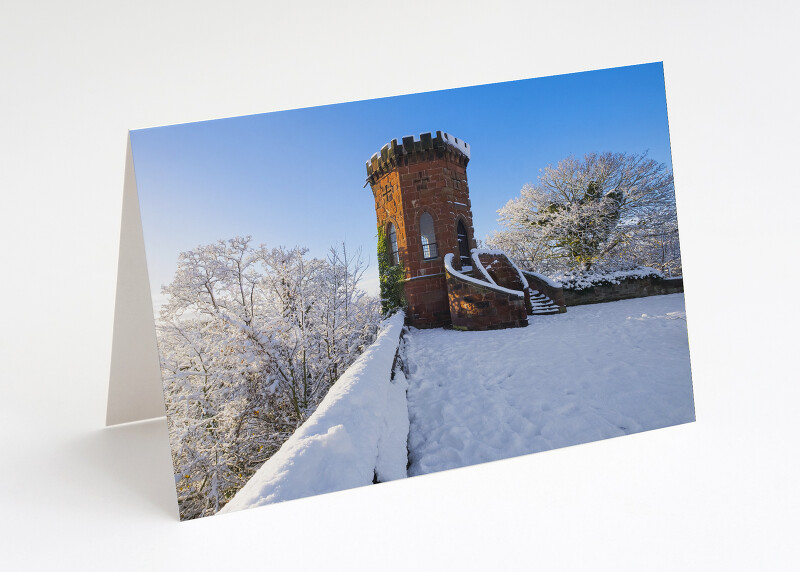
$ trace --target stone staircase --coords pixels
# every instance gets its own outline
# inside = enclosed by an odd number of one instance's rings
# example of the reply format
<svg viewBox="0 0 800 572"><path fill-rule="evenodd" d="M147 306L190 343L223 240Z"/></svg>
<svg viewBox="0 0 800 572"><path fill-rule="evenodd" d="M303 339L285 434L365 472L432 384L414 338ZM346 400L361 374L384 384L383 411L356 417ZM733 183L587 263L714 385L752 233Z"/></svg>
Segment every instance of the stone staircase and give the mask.
<svg viewBox="0 0 800 572"><path fill-rule="evenodd" d="M526 300L525 304L528 315L545 315L562 313L566 312L563 289L560 283L556 283L542 275L531 272L521 271L503 251L472 249L472 255L473 267L470 271L472 277L501 287L520 292L524 292Z"/></svg>
<svg viewBox="0 0 800 572"><path fill-rule="evenodd" d="M549 297L543 293L531 288L528 288L532 310L529 314L534 315L540 315L557 314L561 312L559 306Z"/></svg>

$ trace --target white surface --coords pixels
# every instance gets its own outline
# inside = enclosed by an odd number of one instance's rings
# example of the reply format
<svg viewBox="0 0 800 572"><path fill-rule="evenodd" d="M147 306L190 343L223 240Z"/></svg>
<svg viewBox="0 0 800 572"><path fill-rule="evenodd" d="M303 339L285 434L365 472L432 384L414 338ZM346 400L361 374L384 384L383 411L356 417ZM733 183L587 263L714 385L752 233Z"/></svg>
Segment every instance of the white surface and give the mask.
<svg viewBox="0 0 800 572"><path fill-rule="evenodd" d="M5 2L0 9L0 141L0 260L3 307L0 332L0 428L4 437L0 488L6 493L0 519L0 559L5 569L148 570L224 570L254 567L324 569L420 569L737 570L796 569L800 560L795 540L800 506L798 464L797 302L791 287L752 293L754 284L727 278L779 270L787 285L798 283L796 237L798 140L796 5L786 2L725 4L714 2L643 3L635 1L497 5L476 9L462 2L356 3L232 3L143 1L134 3ZM646 62L664 60L681 235L697 423L180 524L177 518L165 422L104 429L127 129ZM462 39L458 53L431 49L443 28ZM758 309L742 309L748 296L758 298Z"/></svg>
<svg viewBox="0 0 800 572"><path fill-rule="evenodd" d="M605 282L613 284L619 284L620 280L631 278L645 278L649 276L664 277L660 271L646 266L639 266L630 270L604 271L592 271L588 273L579 272L574 275L565 273L558 275L551 279L556 281L564 285L569 289L576 289L574 290L589 288L595 284Z"/></svg>
<svg viewBox="0 0 800 572"><path fill-rule="evenodd" d="M321 494L370 485L375 475L383 482L406 477L406 444L408 433L407 382L401 371L392 381L392 371L405 316L399 311L383 322L377 338L339 378L315 411L247 482L219 513L226 513Z"/></svg>
<svg viewBox="0 0 800 572"><path fill-rule="evenodd" d="M452 135L447 133L443 133L442 136L445 142L458 150L462 153L468 158L470 158L470 146L466 141L460 140L456 137Z"/></svg>
<svg viewBox="0 0 800 572"><path fill-rule="evenodd" d="M559 448L695 421L683 293L569 308L566 314L531 316L526 328L474 332L438 329L412 330L408 337L408 412L411 420L409 439L410 477Z"/></svg>
<svg viewBox="0 0 800 572"><path fill-rule="evenodd" d="M109 396L107 405L106 424L111 425L162 417L166 414L163 393L152 300L150 292L142 226L130 138L128 137L126 157L119 256L115 303L113 335L109 381Z"/></svg>
<svg viewBox="0 0 800 572"><path fill-rule="evenodd" d="M524 273L541 280L546 283L546 284L555 288L561 288L563 287L562 283L549 277L542 274L530 271L524 271Z"/></svg>

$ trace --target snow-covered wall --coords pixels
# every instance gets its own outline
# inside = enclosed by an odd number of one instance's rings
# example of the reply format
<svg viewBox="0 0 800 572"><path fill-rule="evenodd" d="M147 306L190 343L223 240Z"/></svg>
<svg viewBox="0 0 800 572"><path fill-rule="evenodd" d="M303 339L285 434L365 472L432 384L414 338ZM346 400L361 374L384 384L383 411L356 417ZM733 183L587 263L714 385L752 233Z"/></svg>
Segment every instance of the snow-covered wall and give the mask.
<svg viewBox="0 0 800 572"><path fill-rule="evenodd" d="M546 296L559 308L559 312L566 312L566 308L565 293L561 283L542 274L529 271L520 271L525 276L531 290L537 292Z"/></svg>
<svg viewBox="0 0 800 572"><path fill-rule="evenodd" d="M385 481L406 477L409 418L406 398L407 382L403 374L392 376L404 322L404 314L397 313L384 322L375 342L345 371L313 414L254 475L220 512L223 513L371 484L375 478Z"/></svg>
<svg viewBox="0 0 800 572"><path fill-rule="evenodd" d="M474 265L485 278L490 282L494 284L501 284L508 288L523 291L529 286L525 277L517 266L507 255L504 251L492 249L471 249L471 256ZM499 280L492 276L493 273L497 277L499 272ZM491 268L494 272L488 272Z"/></svg>
<svg viewBox="0 0 800 572"><path fill-rule="evenodd" d="M582 288L576 289L564 288L565 301L567 306L574 306L607 302L658 295L674 294L683 292L683 282L682 278L665 279L655 274L644 274L648 269L643 269L642 275L630 275L622 277L615 277L613 282L596 281L587 287L581 284Z"/></svg>
<svg viewBox="0 0 800 572"><path fill-rule="evenodd" d="M494 281L489 282L490 277L486 280L481 280L463 273L455 269L452 264L454 255L451 253L447 253L444 258L445 269L448 275L457 279L489 290L522 298L524 298L524 292L519 290L513 290L495 284ZM481 265L480 270L485 273L485 269ZM487 272L486 276L489 277Z"/></svg>
<svg viewBox="0 0 800 572"><path fill-rule="evenodd" d="M444 258L451 321L454 328L468 330L485 330L528 326L525 297L524 292L505 288L498 285L460 272L452 266L453 254L448 252Z"/></svg>

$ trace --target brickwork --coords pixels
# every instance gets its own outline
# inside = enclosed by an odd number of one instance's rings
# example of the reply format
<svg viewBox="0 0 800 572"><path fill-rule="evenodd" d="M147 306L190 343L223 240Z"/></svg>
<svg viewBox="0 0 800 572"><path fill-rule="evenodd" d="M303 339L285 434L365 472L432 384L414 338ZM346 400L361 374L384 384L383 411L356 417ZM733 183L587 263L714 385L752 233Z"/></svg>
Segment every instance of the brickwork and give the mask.
<svg viewBox="0 0 800 572"><path fill-rule="evenodd" d="M473 283L446 272L451 320L454 327L470 330L489 330L528 326L528 321L524 297L498 290Z"/></svg>
<svg viewBox="0 0 800 572"><path fill-rule="evenodd" d="M483 267L491 277L494 282L498 285L509 289L522 291L524 286L517 270L505 254L487 253L479 253L478 258Z"/></svg>
<svg viewBox="0 0 800 572"><path fill-rule="evenodd" d="M623 279L617 284L600 285L577 291L565 289L564 293L566 305L571 306L607 302L626 299L683 292L683 282L682 278L663 279L655 277L648 277L635 279Z"/></svg>
<svg viewBox="0 0 800 572"><path fill-rule="evenodd" d="M478 260L483 270L488 275L494 283L505 288L524 292L524 299L526 311L528 314L532 313L532 309L530 293L523 283L516 267L505 254L501 254L494 252L482 252L478 253L473 253L473 259L477 254ZM481 279L485 279L482 271L481 273Z"/></svg>
<svg viewBox="0 0 800 572"><path fill-rule="evenodd" d="M422 134L417 142L413 137L404 137L401 144L395 139L385 146L367 162L367 181L370 185L374 196L378 227L385 230L390 222L395 226L400 259L405 272L404 294L409 306L407 315L409 324L418 327L439 327L450 323L443 259L445 253L458 253L457 224L462 220L467 230L470 249L475 245L466 169L469 160L467 145L461 148L450 143L447 135L437 132L435 136ZM424 259L420 228L420 218L424 212L430 214L433 222L437 254L429 259Z"/></svg>
<svg viewBox="0 0 800 572"><path fill-rule="evenodd" d="M449 325L451 321L450 309L448 300L446 279L444 273L407 281L404 284L404 292L409 304L407 315L408 323L417 327L441 327Z"/></svg>

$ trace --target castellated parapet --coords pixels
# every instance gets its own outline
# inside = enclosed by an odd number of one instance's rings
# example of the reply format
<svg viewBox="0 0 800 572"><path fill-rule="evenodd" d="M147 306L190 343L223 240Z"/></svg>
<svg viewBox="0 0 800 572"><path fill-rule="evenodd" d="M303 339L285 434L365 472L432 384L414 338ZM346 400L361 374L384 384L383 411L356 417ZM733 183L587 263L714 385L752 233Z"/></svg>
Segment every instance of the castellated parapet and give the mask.
<svg viewBox="0 0 800 572"><path fill-rule="evenodd" d="M366 163L368 182L373 183L396 167L430 160L432 156L440 156L444 154L451 154L450 159L454 162L460 163L465 169L470 158L470 147L468 143L449 134L437 131L435 137L430 133L422 133L417 141L413 136L403 137L400 144L396 138L387 144Z"/></svg>

